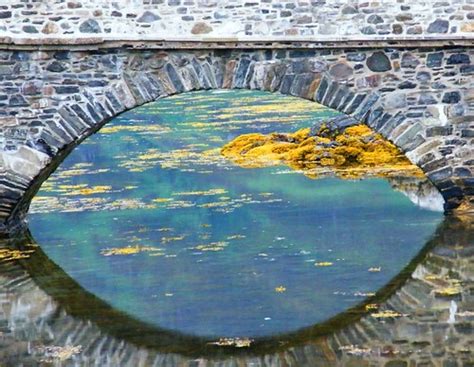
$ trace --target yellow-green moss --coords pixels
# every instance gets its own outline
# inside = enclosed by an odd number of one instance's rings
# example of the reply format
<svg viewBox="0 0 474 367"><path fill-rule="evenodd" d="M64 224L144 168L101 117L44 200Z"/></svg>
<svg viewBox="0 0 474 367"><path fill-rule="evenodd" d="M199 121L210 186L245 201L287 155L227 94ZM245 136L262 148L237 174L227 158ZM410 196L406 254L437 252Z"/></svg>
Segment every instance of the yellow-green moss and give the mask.
<svg viewBox="0 0 474 367"><path fill-rule="evenodd" d="M325 170L329 169L344 178L353 178L367 175L386 176L403 174L413 176L423 176L422 171L411 163L395 145L388 141L365 125L358 125L347 128L339 134L331 135L323 128L317 136L311 136L309 128L299 130L290 134L274 133L266 135L256 133L241 135L224 146L220 153L242 167L253 168L285 164L293 169L300 170L311 177L315 177Z"/></svg>

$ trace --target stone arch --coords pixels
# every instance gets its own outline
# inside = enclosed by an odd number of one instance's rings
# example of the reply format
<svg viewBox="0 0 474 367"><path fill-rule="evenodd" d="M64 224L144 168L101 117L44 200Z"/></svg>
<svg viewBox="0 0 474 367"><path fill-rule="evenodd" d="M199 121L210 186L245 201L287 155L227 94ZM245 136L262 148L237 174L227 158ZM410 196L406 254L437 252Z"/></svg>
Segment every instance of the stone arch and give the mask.
<svg viewBox="0 0 474 367"><path fill-rule="evenodd" d="M380 74L392 67L388 58L383 51L347 52L342 61L313 50L237 51L217 51L172 52L156 51L111 53L113 55L93 54L72 64L63 53L55 53L54 60L44 65L39 83L47 79L50 75L66 77L72 68L100 68L105 71L95 80L91 80L84 86L65 86L55 87L55 93L63 99L46 123L34 137L26 137L14 154L4 153L5 179L2 201L1 216L4 224L18 223L25 216L32 198L43 181L78 143L95 132L107 122L121 113L157 99L188 91L214 89L254 89L290 95L314 101L345 114L350 118L366 124L399 147L413 163L418 165L441 192L446 201L446 209L456 208L461 202L465 194L453 178L453 169L446 159L433 156L432 149L437 143L428 136L427 129L418 118L419 114L412 113L396 101L396 89L379 82ZM372 73L366 76L363 83L354 80L354 75L362 60Z"/></svg>

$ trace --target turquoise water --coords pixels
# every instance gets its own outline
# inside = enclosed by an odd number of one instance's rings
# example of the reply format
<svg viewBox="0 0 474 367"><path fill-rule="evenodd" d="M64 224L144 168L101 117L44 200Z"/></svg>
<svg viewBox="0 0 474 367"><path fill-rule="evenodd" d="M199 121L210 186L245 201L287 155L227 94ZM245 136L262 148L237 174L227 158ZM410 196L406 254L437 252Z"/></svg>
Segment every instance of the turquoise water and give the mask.
<svg viewBox="0 0 474 367"><path fill-rule="evenodd" d="M402 192L393 190L388 180L374 178L356 181L327 178L313 180L282 167L246 169L236 166L219 155L219 148L238 135L251 132L290 132L310 125L317 120L332 116L335 112L295 98L252 91L206 91L186 94L161 100L122 114L76 148L43 185L32 206L29 221L33 236L48 256L84 288L112 305L136 318L164 328L195 335L259 337L292 331L324 321L358 303L387 283L419 252L442 219L442 213L423 209L415 205Z"/></svg>

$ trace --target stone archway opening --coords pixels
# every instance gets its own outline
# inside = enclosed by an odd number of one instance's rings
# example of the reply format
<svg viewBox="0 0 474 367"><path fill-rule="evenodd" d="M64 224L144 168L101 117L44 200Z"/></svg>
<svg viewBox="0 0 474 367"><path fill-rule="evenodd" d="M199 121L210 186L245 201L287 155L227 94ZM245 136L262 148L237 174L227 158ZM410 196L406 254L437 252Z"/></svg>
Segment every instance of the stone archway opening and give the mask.
<svg viewBox="0 0 474 367"><path fill-rule="evenodd" d="M43 185L32 208L29 223L33 235L47 255L89 292L103 299L115 308L161 328L202 336L217 344L221 337L239 338L245 343L277 333L290 333L331 318L372 294L397 274L421 248L441 219L443 214L417 207L389 186L397 184L398 190L411 192L408 182L376 178L364 180L344 180L319 174L318 179L303 166L287 168L302 161L276 157L280 164L268 164L268 158L256 153L259 163L251 169L225 155L225 147L248 137L265 138L271 144L249 143L273 154L286 153L321 143L319 148L351 150L357 156L364 153L363 144L380 148L380 152L393 152L395 148L364 126L351 124L352 132L331 130L331 123L344 121L341 115L301 98L246 90L218 90L181 94L141 106L119 116L80 144ZM313 137L306 126L322 119L327 125ZM312 162L342 159L344 154L312 159ZM353 276L349 281L336 269L347 269ZM394 249L398 251L395 260L385 255ZM304 312L292 303L300 298ZM350 167L349 178L354 178L354 167ZM407 247L400 238L411 241ZM246 312L249 306L256 312Z"/></svg>

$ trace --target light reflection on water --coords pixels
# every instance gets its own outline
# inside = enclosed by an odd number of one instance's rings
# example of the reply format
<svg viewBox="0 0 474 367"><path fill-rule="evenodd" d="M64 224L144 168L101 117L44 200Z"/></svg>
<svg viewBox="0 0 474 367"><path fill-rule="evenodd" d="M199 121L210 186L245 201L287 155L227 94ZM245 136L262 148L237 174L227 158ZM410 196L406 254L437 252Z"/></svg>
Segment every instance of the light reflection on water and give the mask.
<svg viewBox="0 0 474 367"><path fill-rule="evenodd" d="M286 97L256 92L233 91L222 93L194 93L162 100L123 114L78 147L44 185L31 209L30 227L35 238L49 257L84 288L118 309L155 326L191 335L218 337L259 337L294 331L326 320L357 304L395 277L421 249L442 219L442 214L416 206L403 194L392 189L388 180L372 178L360 181L348 181L330 177L312 180L300 174L280 174L283 168L273 167L251 170L235 166L220 156L218 148L238 135L250 132L287 132L310 126L311 122L335 114L312 103ZM391 178L393 185L406 192L420 184L401 178Z"/></svg>

